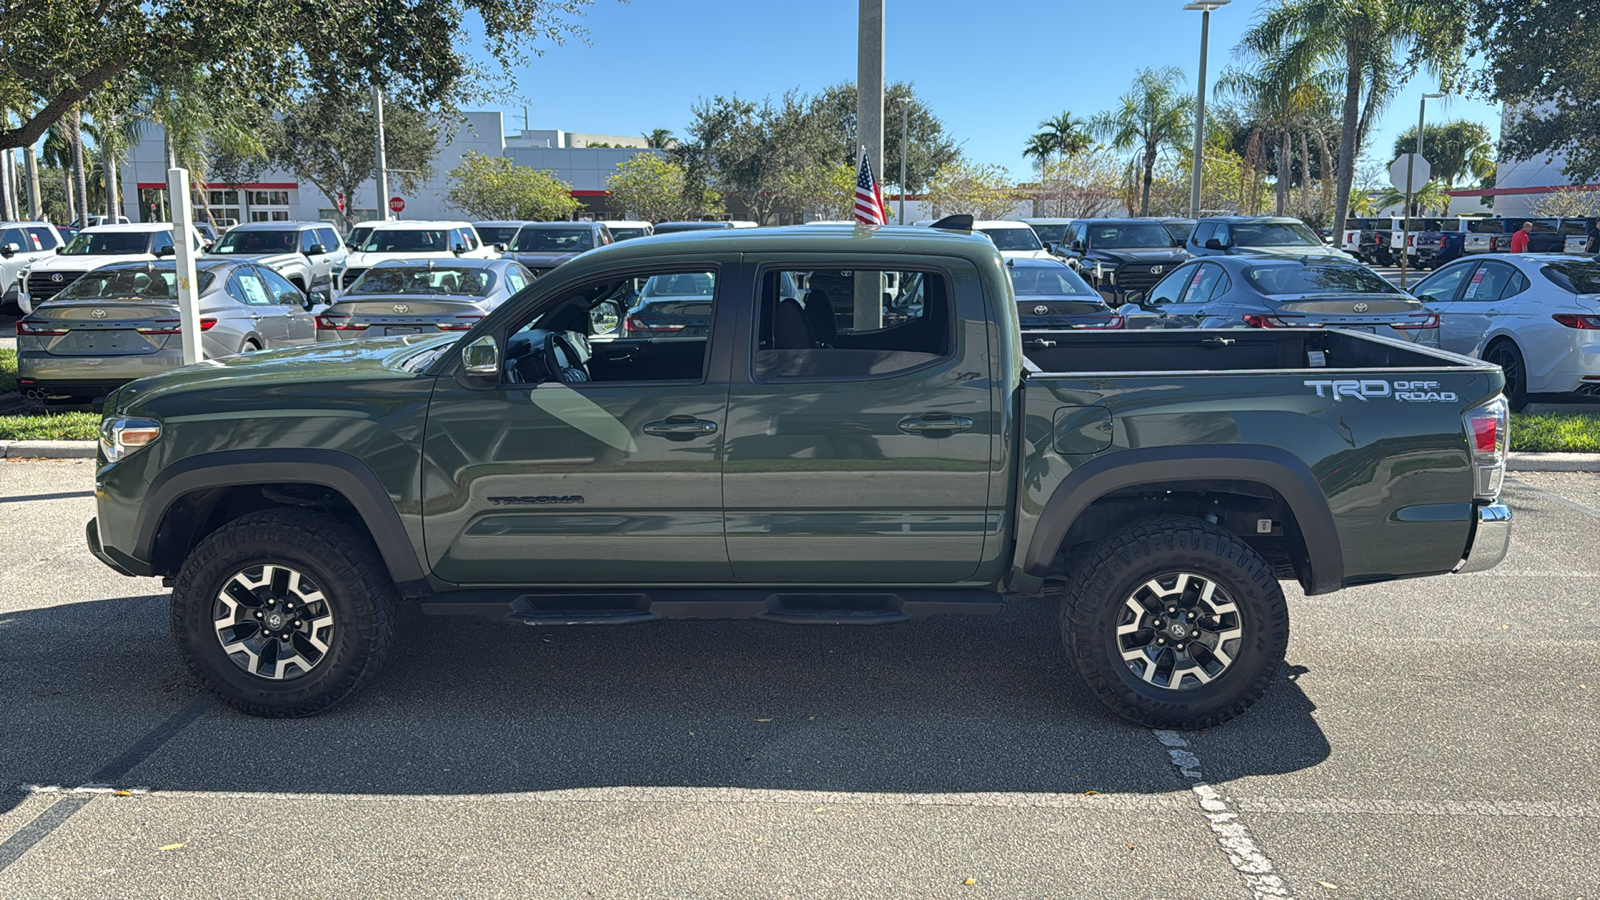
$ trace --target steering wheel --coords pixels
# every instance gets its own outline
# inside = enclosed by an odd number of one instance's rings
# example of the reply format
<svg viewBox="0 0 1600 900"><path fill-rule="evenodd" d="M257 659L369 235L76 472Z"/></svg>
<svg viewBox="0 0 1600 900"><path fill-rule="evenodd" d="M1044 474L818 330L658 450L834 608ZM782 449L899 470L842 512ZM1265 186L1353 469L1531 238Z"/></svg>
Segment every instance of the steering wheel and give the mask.
<svg viewBox="0 0 1600 900"><path fill-rule="evenodd" d="M586 366L584 357L565 334L551 331L546 338L542 357L551 380L563 383L581 383L590 381L590 376Z"/></svg>

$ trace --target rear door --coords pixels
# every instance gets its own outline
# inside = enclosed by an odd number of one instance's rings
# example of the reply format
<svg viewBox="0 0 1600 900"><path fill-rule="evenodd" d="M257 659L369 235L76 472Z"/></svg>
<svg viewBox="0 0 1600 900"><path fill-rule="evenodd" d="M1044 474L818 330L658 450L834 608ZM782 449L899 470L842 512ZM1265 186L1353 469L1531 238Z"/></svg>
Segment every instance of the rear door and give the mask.
<svg viewBox="0 0 1600 900"><path fill-rule="evenodd" d="M1445 267L1421 282L1413 293L1429 308L1439 314L1441 350L1477 356L1489 324L1483 282L1488 276L1484 262L1473 260Z"/></svg>
<svg viewBox="0 0 1600 900"><path fill-rule="evenodd" d="M285 323L285 341L294 344L314 342L316 338L314 314L306 307L311 298L292 283L268 267L260 266L253 268L280 309Z"/></svg>
<svg viewBox="0 0 1600 900"><path fill-rule="evenodd" d="M971 263L942 257L918 261L813 256L772 260L758 270L756 315L742 326L731 379L723 488L728 550L736 581L764 585L888 584L949 584L973 576L985 554L985 541L1001 537L1000 517L989 496L995 396L981 280ZM854 329L854 297L863 289L884 293L883 329Z"/></svg>

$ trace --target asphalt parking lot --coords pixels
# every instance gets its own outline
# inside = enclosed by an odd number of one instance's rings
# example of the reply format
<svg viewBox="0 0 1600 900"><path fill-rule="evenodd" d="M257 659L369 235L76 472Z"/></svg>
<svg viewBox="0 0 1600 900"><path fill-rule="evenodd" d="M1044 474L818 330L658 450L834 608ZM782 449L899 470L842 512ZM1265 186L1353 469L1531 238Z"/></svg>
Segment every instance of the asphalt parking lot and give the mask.
<svg viewBox="0 0 1600 900"><path fill-rule="evenodd" d="M1600 735L1600 474L1521 473L1506 490L1517 517L1512 556L1493 572L1372 586L1308 600L1292 589L1289 665L1261 703L1241 719L1201 733L1157 733L1110 718L1076 682L1059 648L1051 603L1019 600L994 619L943 619L875 629L807 628L740 621L547 630L407 614L392 662L364 694L323 717L297 721L254 720L214 705L182 669L167 634L164 592L155 580L116 576L83 549L83 522L93 513L91 461L4 461L0 476L0 895L4 897L253 896L938 897L1597 897Z"/></svg>

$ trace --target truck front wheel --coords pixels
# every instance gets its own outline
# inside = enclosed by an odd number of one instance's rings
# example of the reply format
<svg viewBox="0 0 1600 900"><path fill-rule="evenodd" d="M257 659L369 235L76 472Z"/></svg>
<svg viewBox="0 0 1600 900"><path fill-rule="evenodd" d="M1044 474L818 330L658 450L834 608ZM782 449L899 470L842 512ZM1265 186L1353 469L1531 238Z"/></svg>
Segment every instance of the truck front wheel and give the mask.
<svg viewBox="0 0 1600 900"><path fill-rule="evenodd" d="M1098 698L1120 716L1146 726L1184 729L1206 727L1234 718L1259 699L1285 659L1288 634L1288 608L1271 566L1236 535L1200 519L1172 516L1137 522L1102 541L1088 556L1064 591L1061 614L1063 641L1080 675Z"/></svg>
<svg viewBox="0 0 1600 900"><path fill-rule="evenodd" d="M331 515L314 509L267 509L236 519L206 537L187 557L175 581L171 601L171 629L191 670L221 699L244 712L266 717L293 717L315 714L347 698L378 670L392 643L397 592L371 541Z"/></svg>

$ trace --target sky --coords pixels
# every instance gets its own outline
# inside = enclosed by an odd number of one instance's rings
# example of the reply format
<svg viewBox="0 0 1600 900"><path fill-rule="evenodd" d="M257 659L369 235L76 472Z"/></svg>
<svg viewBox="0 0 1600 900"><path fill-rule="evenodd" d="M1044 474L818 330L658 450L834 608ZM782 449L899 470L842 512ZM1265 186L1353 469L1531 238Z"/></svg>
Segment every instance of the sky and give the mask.
<svg viewBox="0 0 1600 900"><path fill-rule="evenodd" d="M777 97L792 87L811 94L831 84L855 80L858 1L846 0L597 0L581 21L589 32L587 41L569 40L565 46L538 45L544 53L516 71L509 101L484 105L504 111L507 132L520 130L526 101L532 128L635 136L662 126L682 136L697 99L735 93L746 98ZM1065 110L1083 119L1112 106L1140 68L1173 65L1184 71L1192 91L1198 66L1201 13L1184 11L1182 0L885 0L885 76L888 81L908 80L971 160L1002 165L1019 177L1031 171L1020 151L1041 120ZM1211 15L1208 94L1219 70L1234 62L1234 48L1267 0L1237 0ZM1412 80L1388 107L1367 143L1386 155L1398 135L1415 124L1420 96L1438 87L1426 73ZM1465 118L1484 123L1498 137L1499 107L1477 99L1456 97L1429 101L1428 121Z"/></svg>

